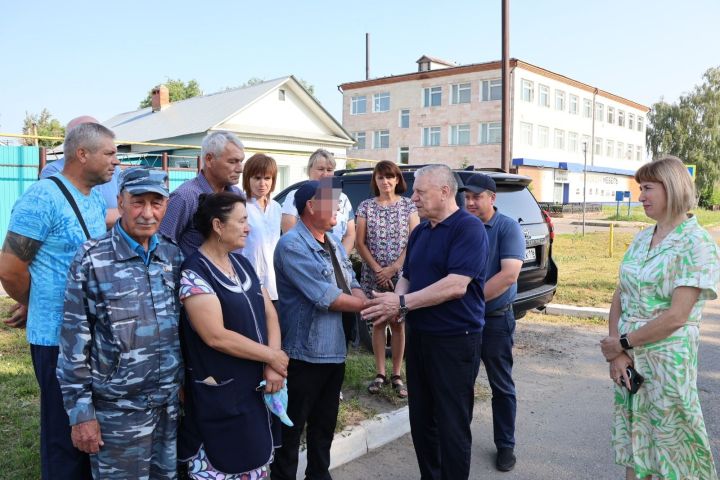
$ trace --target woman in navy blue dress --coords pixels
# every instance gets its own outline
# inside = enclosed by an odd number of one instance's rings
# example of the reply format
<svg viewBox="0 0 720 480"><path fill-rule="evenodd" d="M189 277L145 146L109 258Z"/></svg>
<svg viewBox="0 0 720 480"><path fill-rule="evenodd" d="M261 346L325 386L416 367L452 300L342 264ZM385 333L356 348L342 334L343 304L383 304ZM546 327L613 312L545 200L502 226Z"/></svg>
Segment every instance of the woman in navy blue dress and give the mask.
<svg viewBox="0 0 720 480"><path fill-rule="evenodd" d="M181 319L181 336L186 369L185 388L185 414L179 431L179 458L188 462L189 478L255 479L267 477L275 448L279 446L279 419L273 416L264 403L262 390L257 387L262 380L266 381L265 392L274 393L281 389L287 373L288 356L282 351L278 318L268 294L247 259L232 252L244 246L249 230L245 201L233 192L202 195L194 220L196 227L206 239L197 252L184 261L179 295L184 307Z"/></svg>

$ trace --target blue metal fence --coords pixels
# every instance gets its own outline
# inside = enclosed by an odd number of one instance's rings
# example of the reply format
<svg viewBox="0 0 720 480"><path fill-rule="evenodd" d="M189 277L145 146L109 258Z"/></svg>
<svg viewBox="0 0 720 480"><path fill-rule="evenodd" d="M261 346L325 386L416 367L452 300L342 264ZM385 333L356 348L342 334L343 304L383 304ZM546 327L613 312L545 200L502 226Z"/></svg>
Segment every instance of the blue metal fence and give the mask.
<svg viewBox="0 0 720 480"><path fill-rule="evenodd" d="M39 148L30 146L0 146L0 239L4 242L11 211L15 202L29 186L37 180L39 160Z"/></svg>
<svg viewBox="0 0 720 480"><path fill-rule="evenodd" d="M15 202L38 177L40 152L38 147L26 146L6 146L0 145L0 246L4 241L12 209ZM194 178L197 174L196 169L173 169L169 169L169 187L171 192L188 179ZM142 160L123 159L123 164L142 164L147 163Z"/></svg>

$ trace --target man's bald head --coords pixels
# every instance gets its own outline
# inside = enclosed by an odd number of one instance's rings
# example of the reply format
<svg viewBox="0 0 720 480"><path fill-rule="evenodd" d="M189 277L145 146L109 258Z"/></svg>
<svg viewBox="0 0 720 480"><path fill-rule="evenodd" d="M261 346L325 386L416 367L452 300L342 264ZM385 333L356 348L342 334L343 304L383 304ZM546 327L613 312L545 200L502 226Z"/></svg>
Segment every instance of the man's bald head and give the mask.
<svg viewBox="0 0 720 480"><path fill-rule="evenodd" d="M84 115L75 118L70 121L66 126L66 135L71 130L79 125L87 123L101 123L92 116Z"/></svg>

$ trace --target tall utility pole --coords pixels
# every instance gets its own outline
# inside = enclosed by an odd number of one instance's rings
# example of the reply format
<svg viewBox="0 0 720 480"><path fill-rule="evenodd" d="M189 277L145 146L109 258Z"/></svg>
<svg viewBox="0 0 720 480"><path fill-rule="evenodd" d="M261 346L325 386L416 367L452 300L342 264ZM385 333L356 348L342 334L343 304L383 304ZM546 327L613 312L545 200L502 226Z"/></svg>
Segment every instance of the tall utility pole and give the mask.
<svg viewBox="0 0 720 480"><path fill-rule="evenodd" d="M510 85L509 50L509 0L502 0L502 98L502 116L501 163L501 167L504 171L509 172L511 151L510 153Z"/></svg>
<svg viewBox="0 0 720 480"><path fill-rule="evenodd" d="M365 70L366 80L369 80L370 76L370 67L369 63L370 59L370 38L369 33L366 33L365 40L365 47L366 53L365 64Z"/></svg>

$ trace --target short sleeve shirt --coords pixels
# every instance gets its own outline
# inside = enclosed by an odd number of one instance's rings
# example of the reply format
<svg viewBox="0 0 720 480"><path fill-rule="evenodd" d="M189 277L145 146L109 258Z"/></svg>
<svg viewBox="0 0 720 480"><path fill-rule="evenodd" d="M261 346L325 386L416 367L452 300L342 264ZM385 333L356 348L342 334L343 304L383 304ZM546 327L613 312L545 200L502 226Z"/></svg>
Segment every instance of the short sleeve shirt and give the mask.
<svg viewBox="0 0 720 480"><path fill-rule="evenodd" d="M354 220L355 215L350 201L346 194L341 192L339 199L339 209L336 216L337 224L333 227L332 232L337 238L342 240L347 230L347 227L350 220ZM295 203L295 194L296 190L289 192L283 203L281 213L298 217L298 212Z"/></svg>
<svg viewBox="0 0 720 480"><path fill-rule="evenodd" d="M196 178L186 181L170 194L167 210L160 226L160 232L177 243L186 258L190 257L200 246L204 241L202 234L194 227L193 218L198 206L200 195L213 193L212 188L209 184L202 170ZM224 189L245 198L243 192L236 186L231 186Z"/></svg>
<svg viewBox="0 0 720 480"><path fill-rule="evenodd" d="M421 290L451 274L466 276L472 279L468 285L465 295L459 299L449 300L441 304L410 311L407 316L408 323L412 328L425 333L446 336L481 332L484 324L485 303L484 296L485 272L488 254L488 239L482 221L464 210L459 209L434 227L427 220L413 230L409 238L403 273L403 277L409 281L409 293Z"/></svg>
<svg viewBox="0 0 720 480"><path fill-rule="evenodd" d="M122 169L118 166L116 166L112 177L109 182L95 186L93 189L98 190L104 198L107 209L113 209L117 208L117 201L119 178ZM40 178L44 179L62 172L65 164L65 160L62 156L61 158L53 162L47 164L40 173Z"/></svg>
<svg viewBox="0 0 720 480"><path fill-rule="evenodd" d="M495 215L484 225L488 236L489 252L485 280L487 281L501 270L501 260L510 259L524 260L525 246L525 238L519 223L511 218L501 213L496 210ZM514 282L507 290L497 297L487 302L486 307L486 313L501 309L514 301L517 294L517 282Z"/></svg>
<svg viewBox="0 0 720 480"><path fill-rule="evenodd" d="M13 208L8 230L17 234L40 241L42 244L34 259L29 266L31 281L27 327L27 338L29 343L44 346L58 346L60 328L62 321L66 282L71 262L77 250L87 239L72 208L58 187L52 181L44 179L34 184L18 199ZM78 206L91 236L98 237L106 232L105 220L106 206L101 194L97 189L92 189L89 195L85 195L61 174L54 175L63 182L70 192Z"/></svg>

